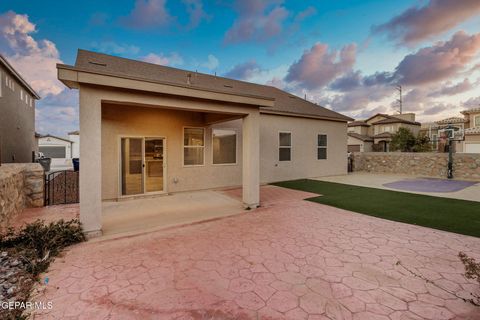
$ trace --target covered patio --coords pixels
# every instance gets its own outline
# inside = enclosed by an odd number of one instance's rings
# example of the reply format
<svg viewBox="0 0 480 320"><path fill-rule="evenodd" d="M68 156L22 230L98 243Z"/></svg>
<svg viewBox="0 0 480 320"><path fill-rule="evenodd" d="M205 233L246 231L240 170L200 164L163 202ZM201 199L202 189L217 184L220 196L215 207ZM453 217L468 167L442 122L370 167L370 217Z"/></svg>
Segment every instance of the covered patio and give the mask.
<svg viewBox="0 0 480 320"><path fill-rule="evenodd" d="M163 184L160 194L175 192L209 189L237 185L242 187L242 203L245 208L252 209L259 205L259 165L260 161L259 146L259 128L260 108L273 106L274 99L243 93L228 93L212 90L198 89L189 85L194 78L185 78L185 86L170 83L149 81L130 77L111 76L94 72L78 67L78 60L76 66L58 65L59 79L69 87L80 90L80 130L81 134L80 155L81 160L80 181L80 219L86 233L90 236L100 235L103 229L102 216L106 208L114 208L118 212L125 203L102 205L103 200L120 200L129 193L123 191L121 183L122 175L124 169L119 161L123 144L122 137L139 138L146 142L148 137L160 137L164 144L162 157L164 172L162 176ZM201 165L186 165L185 137L181 136L182 128L189 127L204 128L205 133L216 125L237 120L241 147L241 156L235 164L241 168L237 178L232 167L202 162ZM132 213L131 220L141 219L138 212ZM145 171L145 160L142 161L140 171ZM209 157L209 151L204 150L204 157ZM93 61L84 61L85 64L96 63Z"/></svg>

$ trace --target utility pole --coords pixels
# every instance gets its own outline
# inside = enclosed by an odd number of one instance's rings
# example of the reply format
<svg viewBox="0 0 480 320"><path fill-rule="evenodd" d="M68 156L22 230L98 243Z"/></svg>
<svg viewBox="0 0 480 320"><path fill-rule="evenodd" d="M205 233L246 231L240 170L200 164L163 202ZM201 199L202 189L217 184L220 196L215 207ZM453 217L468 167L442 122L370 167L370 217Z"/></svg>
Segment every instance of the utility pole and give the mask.
<svg viewBox="0 0 480 320"><path fill-rule="evenodd" d="M397 92L398 90L399 95L399 99L396 99L396 100L399 104L399 113L402 114L403 108L402 91L402 87L401 85L397 85L396 88Z"/></svg>

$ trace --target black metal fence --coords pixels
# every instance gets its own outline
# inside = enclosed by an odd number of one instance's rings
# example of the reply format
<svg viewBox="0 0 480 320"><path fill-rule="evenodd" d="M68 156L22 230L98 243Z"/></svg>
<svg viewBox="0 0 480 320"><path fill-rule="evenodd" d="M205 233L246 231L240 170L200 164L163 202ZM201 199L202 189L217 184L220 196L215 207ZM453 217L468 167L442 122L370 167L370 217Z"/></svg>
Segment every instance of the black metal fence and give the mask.
<svg viewBox="0 0 480 320"><path fill-rule="evenodd" d="M79 172L70 170L63 170L50 173L45 175L45 205L71 204L79 202Z"/></svg>

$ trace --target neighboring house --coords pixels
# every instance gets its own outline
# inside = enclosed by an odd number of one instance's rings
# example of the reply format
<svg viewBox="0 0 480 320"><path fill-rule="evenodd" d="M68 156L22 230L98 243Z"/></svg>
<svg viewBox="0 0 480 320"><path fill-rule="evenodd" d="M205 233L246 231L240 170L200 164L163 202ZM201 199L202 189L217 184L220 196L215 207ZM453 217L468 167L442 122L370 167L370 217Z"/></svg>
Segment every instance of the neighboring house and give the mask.
<svg viewBox="0 0 480 320"><path fill-rule="evenodd" d="M32 162L36 150L35 135L35 101L41 98L12 66L8 62L1 54L0 56L0 157L0 162L7 163L17 162L18 163L25 163Z"/></svg>
<svg viewBox="0 0 480 320"><path fill-rule="evenodd" d="M348 152L360 152L381 151L388 152L390 143L393 135L401 128L408 128L415 136L419 133L421 125L420 123L415 121L415 113L406 113L404 114L391 115L383 114L377 114L365 120L355 121L348 123Z"/></svg>
<svg viewBox="0 0 480 320"><path fill-rule="evenodd" d="M80 173L80 218L87 233L101 233L102 201L127 197L233 186L242 186L244 207L254 208L259 205L259 187L261 183L310 177L345 174L347 170L347 122L350 118L273 87L240 81L86 51L79 50L75 66L57 65L60 80L70 88L79 89L80 127L82 134L80 153L82 162Z"/></svg>
<svg viewBox="0 0 480 320"><path fill-rule="evenodd" d="M462 111L463 117L452 117L431 123L422 124L422 132L428 136L432 142L433 149L439 152L448 152L448 141L445 139L447 127L450 126L460 133L460 137L463 133L464 139L461 141L454 141L452 150L455 152L464 153L480 153L480 107Z"/></svg>
<svg viewBox="0 0 480 320"><path fill-rule="evenodd" d="M46 135L38 135L38 151L41 152L44 157L52 159L51 166L51 171L69 169L73 167L72 160L74 158L79 158L79 135L78 131L68 133L68 139L48 134Z"/></svg>
<svg viewBox="0 0 480 320"><path fill-rule="evenodd" d="M47 134L48 135L41 135L38 139L38 150L44 157L52 159L51 164L51 171L57 170L66 169L72 167L72 141L68 140L68 139Z"/></svg>

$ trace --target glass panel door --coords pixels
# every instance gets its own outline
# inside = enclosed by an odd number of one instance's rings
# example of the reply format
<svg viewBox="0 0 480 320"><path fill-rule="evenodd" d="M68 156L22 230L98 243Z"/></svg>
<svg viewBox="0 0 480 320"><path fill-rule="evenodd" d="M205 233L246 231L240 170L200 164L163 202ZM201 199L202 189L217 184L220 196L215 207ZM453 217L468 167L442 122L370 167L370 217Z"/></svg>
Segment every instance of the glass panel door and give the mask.
<svg viewBox="0 0 480 320"><path fill-rule="evenodd" d="M164 139L160 138L145 138L145 185L146 192L159 192L163 191L164 179Z"/></svg>
<svg viewBox="0 0 480 320"><path fill-rule="evenodd" d="M122 191L122 195L135 195L144 193L143 164L143 138L121 138L121 178L122 182L121 187Z"/></svg>

